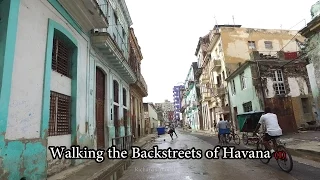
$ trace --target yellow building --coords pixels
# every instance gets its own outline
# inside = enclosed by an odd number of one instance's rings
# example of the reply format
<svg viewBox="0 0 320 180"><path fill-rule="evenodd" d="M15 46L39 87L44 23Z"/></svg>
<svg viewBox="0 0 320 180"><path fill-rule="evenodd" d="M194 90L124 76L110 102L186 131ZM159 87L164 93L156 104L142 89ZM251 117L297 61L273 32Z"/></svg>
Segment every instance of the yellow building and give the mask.
<svg viewBox="0 0 320 180"><path fill-rule="evenodd" d="M198 58L199 67L202 71L200 78L202 97L202 109L204 129L209 129L213 127L214 122L218 122L220 118L228 120L232 120L230 113L229 102L225 79L244 62L252 56L272 57L277 56L277 52L281 50L285 52L295 52L300 50L295 39L302 41L305 39L296 31L292 30L278 30L264 29L244 28L239 25L216 25L212 31L205 37L207 39L201 51L197 47L196 55Z"/></svg>
<svg viewBox="0 0 320 180"><path fill-rule="evenodd" d="M145 132L145 126L143 104L143 97L146 97L148 94L147 85L141 73L141 61L143 58L141 51L141 49L138 43L136 36L135 36L133 28L130 28L130 49L129 64L132 69L137 77L137 81L134 83L130 85L130 98L131 108L130 112L131 126L131 132L134 137L137 138L144 136Z"/></svg>

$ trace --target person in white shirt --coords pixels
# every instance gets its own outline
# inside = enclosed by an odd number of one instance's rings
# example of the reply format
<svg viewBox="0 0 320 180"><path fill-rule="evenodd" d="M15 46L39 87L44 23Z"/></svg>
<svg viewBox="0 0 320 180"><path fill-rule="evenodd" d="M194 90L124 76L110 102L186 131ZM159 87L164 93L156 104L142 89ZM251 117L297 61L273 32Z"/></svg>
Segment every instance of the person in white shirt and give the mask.
<svg viewBox="0 0 320 180"><path fill-rule="evenodd" d="M217 125L219 132L218 130L218 135L219 143L221 143L221 137L220 139L221 135L222 135L226 137L226 134L230 134L229 123L230 122L223 120L221 117Z"/></svg>
<svg viewBox="0 0 320 180"><path fill-rule="evenodd" d="M275 148L277 144L276 139L277 138L281 136L282 136L282 130L278 122L278 119L276 114L272 113L269 107L266 107L265 110L265 114L261 116L257 126L254 132L254 136L262 124L266 125L265 126L265 134L263 140L264 141L263 143L267 149L271 151L271 153L275 152L275 150L271 148L269 142L271 139Z"/></svg>

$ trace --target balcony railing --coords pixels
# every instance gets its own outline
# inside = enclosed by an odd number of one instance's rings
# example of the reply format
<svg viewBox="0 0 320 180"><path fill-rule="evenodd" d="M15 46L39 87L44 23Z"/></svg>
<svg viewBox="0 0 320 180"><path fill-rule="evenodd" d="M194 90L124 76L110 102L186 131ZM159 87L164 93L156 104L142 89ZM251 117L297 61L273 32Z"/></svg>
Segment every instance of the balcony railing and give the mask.
<svg viewBox="0 0 320 180"><path fill-rule="evenodd" d="M133 142L132 136L126 136L122 137L118 137L112 138L112 146L114 146L117 148L115 149L121 150L125 150L130 151L132 146L132 142Z"/></svg>
<svg viewBox="0 0 320 180"><path fill-rule="evenodd" d="M138 79L141 83L144 88L145 88L146 92L148 92L148 89L147 84L142 74L141 73L140 71L138 74Z"/></svg>
<svg viewBox="0 0 320 180"><path fill-rule="evenodd" d="M100 32L108 32L117 45L119 50L121 51L125 59L128 61L129 53L128 44L126 40L124 39L127 37L123 37L119 31L119 30L124 28L126 27L122 27L118 21L118 25L114 25L114 21L109 27L97 29ZM101 10L107 18L108 16L109 18L108 11L108 6L110 6L110 4L109 2L106 4L96 0L99 5Z"/></svg>

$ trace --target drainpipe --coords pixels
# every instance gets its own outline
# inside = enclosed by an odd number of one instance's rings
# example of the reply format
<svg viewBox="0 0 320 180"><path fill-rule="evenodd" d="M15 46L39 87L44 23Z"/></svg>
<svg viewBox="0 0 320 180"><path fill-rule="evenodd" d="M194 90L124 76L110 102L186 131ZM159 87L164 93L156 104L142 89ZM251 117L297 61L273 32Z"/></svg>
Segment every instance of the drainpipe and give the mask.
<svg viewBox="0 0 320 180"><path fill-rule="evenodd" d="M263 110L266 104L265 92L263 87L261 75L258 61L256 61L257 65L258 75L260 82L261 89L263 98Z"/></svg>

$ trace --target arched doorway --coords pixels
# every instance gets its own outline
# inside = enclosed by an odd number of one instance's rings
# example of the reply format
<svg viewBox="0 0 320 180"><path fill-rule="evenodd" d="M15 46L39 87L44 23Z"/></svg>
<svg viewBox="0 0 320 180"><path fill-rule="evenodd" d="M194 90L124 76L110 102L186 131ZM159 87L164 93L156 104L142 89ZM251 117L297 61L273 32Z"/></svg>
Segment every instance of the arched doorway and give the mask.
<svg viewBox="0 0 320 180"><path fill-rule="evenodd" d="M104 117L105 107L104 109L105 103L105 75L103 71L101 69L97 68L96 69L96 130L97 144L97 148L100 149L104 149L105 147L105 128Z"/></svg>

